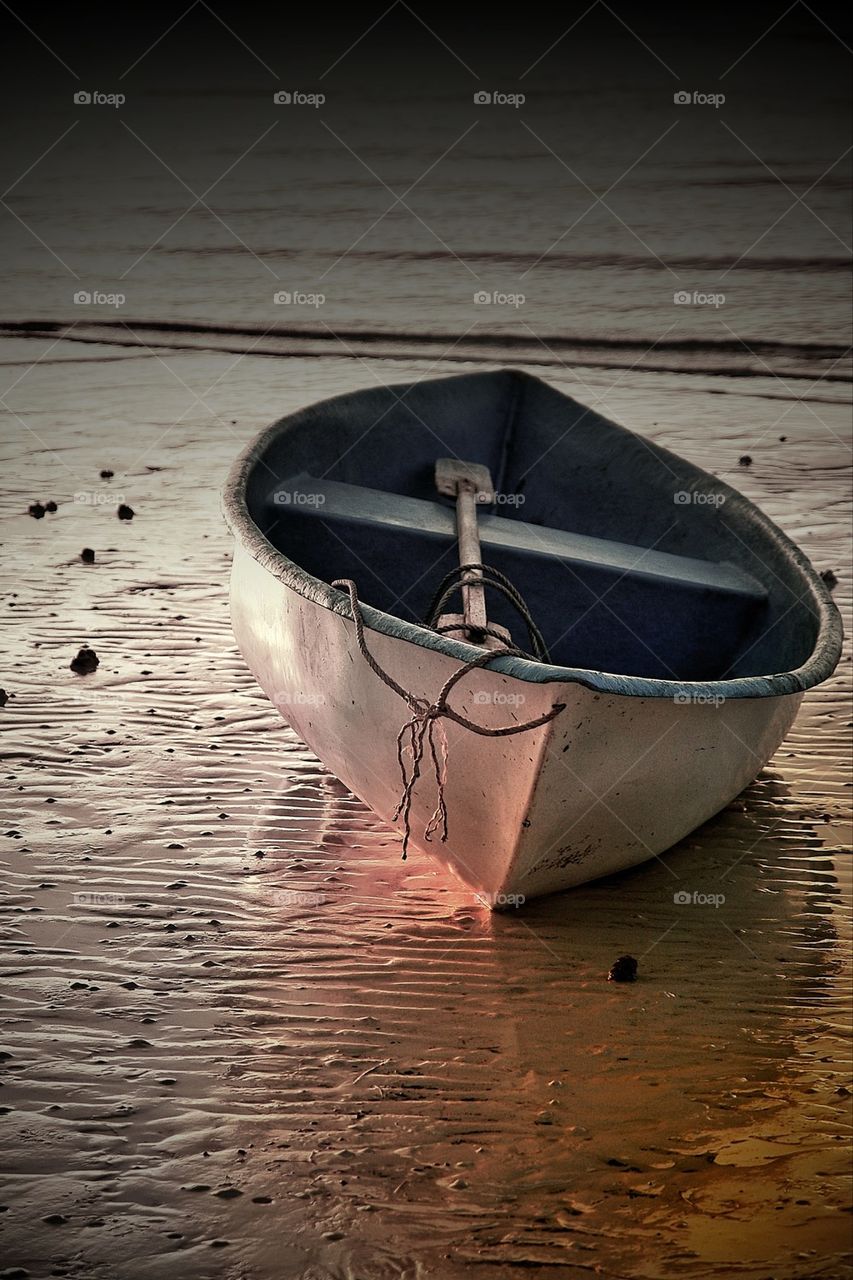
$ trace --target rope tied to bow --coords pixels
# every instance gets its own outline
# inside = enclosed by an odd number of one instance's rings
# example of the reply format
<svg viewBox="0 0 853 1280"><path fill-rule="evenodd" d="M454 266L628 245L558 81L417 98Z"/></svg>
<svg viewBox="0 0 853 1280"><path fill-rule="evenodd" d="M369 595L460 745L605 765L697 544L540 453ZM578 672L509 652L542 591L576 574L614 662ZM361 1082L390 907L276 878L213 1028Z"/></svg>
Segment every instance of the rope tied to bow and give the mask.
<svg viewBox="0 0 853 1280"><path fill-rule="evenodd" d="M427 754L432 767L437 791L437 804L424 830L424 838L428 843L438 830L442 843L448 839L448 817L445 796L448 762L448 743L442 719L447 719L480 736L496 738L510 736L538 728L550 722L564 709L566 704L555 703L549 712L524 723L491 728L478 724L450 707L447 700L454 687L473 670L484 667L496 657L507 655L526 656L512 644L485 651L464 663L448 677L433 701L414 695L382 668L368 648L365 638L363 617L355 583L347 578L332 581L331 587L347 591L359 649L365 660L379 679L408 705L412 715L402 726L397 737L397 759L402 781L402 795L393 816L394 820L402 817L404 828L402 858L406 860L411 836L411 811L415 787L422 774L422 765ZM405 755L407 749L412 761L411 773L406 770Z"/></svg>

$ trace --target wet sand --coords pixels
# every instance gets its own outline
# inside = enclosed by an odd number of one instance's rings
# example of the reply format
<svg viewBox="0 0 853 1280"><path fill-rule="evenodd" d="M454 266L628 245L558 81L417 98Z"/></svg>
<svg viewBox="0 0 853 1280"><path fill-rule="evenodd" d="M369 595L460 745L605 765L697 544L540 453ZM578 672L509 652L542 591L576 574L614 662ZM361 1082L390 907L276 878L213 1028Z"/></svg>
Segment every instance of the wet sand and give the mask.
<svg viewBox="0 0 853 1280"><path fill-rule="evenodd" d="M113 345L7 336L0 349L11 412L4 415L3 575L8 703L0 709L5 782L0 1139L0 1247L8 1275L273 1280L643 1277L839 1278L847 1269L850 1096L847 1070L850 916L849 647L834 679L809 694L788 740L749 791L660 861L499 917L418 854L402 865L399 841L317 763L260 693L235 647L227 614L228 543L217 496L231 458L268 421L310 400L357 386L460 370L437 351L361 360L343 348L308 357ZM784 378L640 369L552 363L544 377L742 488L840 582L834 593L849 626L848 386L784 367ZM636 984L607 983L607 968L625 951L640 959ZM75 676L68 664L84 644L100 657L95 673ZM719 907L677 906L678 890L725 896ZM59 506L37 521L26 510L36 498Z"/></svg>

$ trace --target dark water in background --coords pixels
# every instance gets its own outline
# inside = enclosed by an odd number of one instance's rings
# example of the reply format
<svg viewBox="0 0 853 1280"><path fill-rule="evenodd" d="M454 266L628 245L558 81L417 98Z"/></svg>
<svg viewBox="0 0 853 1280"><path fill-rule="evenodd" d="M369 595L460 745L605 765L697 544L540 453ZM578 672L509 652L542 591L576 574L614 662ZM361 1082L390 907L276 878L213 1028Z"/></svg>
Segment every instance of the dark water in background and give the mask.
<svg viewBox="0 0 853 1280"><path fill-rule="evenodd" d="M398 3L358 42L382 9L297 32L249 13L227 13L233 35L201 4L161 22L152 14L124 29L109 25L91 42L57 21L42 31L56 57L9 19L13 53L6 96L19 121L6 140L2 187L13 184L0 225L8 268L0 319L163 321L310 331L330 343L356 330L391 335L504 336L536 344L560 337L599 343L700 343L705 350L745 352L742 343L823 344L830 364L848 345L850 135L844 109L850 62L845 40L800 6L766 32L784 10L754 11L735 22L725 9L685 28L666 14L582 6L503 27L496 15L423 16ZM281 89L327 95L323 106L274 104L273 93ZM123 307L73 304L79 289L126 295ZM74 105L79 89L127 95L123 106ZM525 94L524 105L475 105L474 93ZM725 296L723 304L674 305L676 291ZM324 295L323 306L274 304L281 292ZM721 105L673 103L675 92L726 95ZM525 299L476 305L476 292Z"/></svg>

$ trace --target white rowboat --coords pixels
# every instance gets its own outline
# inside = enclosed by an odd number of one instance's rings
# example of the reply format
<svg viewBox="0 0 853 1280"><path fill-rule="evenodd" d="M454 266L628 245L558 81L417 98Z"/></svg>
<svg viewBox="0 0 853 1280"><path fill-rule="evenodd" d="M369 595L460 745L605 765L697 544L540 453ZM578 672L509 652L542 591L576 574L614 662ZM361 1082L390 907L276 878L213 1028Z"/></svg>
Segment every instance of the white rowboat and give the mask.
<svg viewBox="0 0 853 1280"><path fill-rule="evenodd" d="M839 660L842 624L825 586L801 552L747 498L690 463L608 421L529 375L507 370L358 392L312 406L268 428L236 462L225 491L225 513L235 538L231 591L233 625L240 648L266 694L325 765L382 818L403 830L405 814L395 816L414 767L410 754L398 759L398 734L407 744L444 685L468 663L446 699L457 719L434 713L435 761L424 739L420 773L409 789L408 831L412 848L443 861L492 906L502 906L611 874L663 852L726 805L753 779L786 736L805 691L830 676ZM445 457L468 459L488 469L496 491L493 510L478 517L482 556L520 590L548 648L548 661L484 648L422 622L441 578L458 562L453 504L435 493L435 461ZM488 594L489 620L527 642L511 602ZM345 579L356 583L368 660L359 642L349 590L330 584ZM464 720L490 731L537 722L537 727L499 737L473 732ZM437 816L439 774L446 813L446 839ZM416 700L410 705L376 671Z"/></svg>

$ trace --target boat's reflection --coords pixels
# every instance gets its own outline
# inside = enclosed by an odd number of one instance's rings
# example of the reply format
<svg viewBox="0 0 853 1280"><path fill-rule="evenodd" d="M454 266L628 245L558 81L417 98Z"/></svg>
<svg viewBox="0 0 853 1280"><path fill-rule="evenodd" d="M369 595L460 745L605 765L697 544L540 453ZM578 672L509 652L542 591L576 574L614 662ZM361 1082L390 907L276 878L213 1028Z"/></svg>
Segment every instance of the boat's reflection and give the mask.
<svg viewBox="0 0 853 1280"><path fill-rule="evenodd" d="M835 849L827 846L820 818L809 821L793 803L784 782L767 771L727 809L663 856L625 873L501 912L489 912L478 895L416 852L402 864L397 839L336 780L319 768L314 775L289 784L269 799L248 836L248 849L264 849L263 875L253 881L256 897L281 911L277 924L284 930L294 914L335 930L347 921L372 934L381 927L411 980L431 968L464 997L466 975L474 988L494 982L504 1032L512 1028L517 1062L547 1071L559 1069L563 1037L580 1046L588 1036L599 1042L606 1032L614 1048L638 1032L639 1022L692 1043L704 1028L712 1039L724 1034L768 1052L774 1016L790 1039L798 1011L807 1007L812 1020L821 998L834 990L840 899ZM610 964L623 952L639 960L639 982L622 987L605 981Z"/></svg>
<svg viewBox="0 0 853 1280"><path fill-rule="evenodd" d="M313 1126L351 1193L377 1197L393 1177L409 1225L447 1205L454 1176L466 1182L466 1232L501 1212L505 1236L534 1259L534 1237L544 1219L574 1232L577 1217L590 1240L616 1232L640 1254L688 1231L698 1256L734 1262L743 1225L733 1207L746 1193L734 1183L748 1171L766 1215L756 1250L803 1226L786 1209L770 1218L778 1161L784 1161L789 1205L808 1217L815 1158L831 1164L835 1133L813 1125L805 1101L826 1088L844 996L840 975L841 864L819 815L807 818L782 781L766 772L734 804L666 855L626 873L494 915L466 888L418 855L401 864L399 840L321 770L271 797L249 839L265 850L264 873L253 878L253 892L286 949L298 939L297 985L270 986L262 1027L276 1025L300 1063L300 1124ZM607 983L607 968L624 952L640 961L636 984ZM268 1106L285 1105L294 1080L264 1073ZM708 1228L720 1216L732 1218L728 1235ZM812 1222L810 1242L825 1228Z"/></svg>

